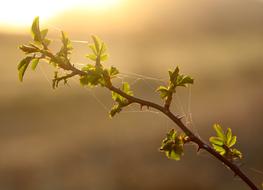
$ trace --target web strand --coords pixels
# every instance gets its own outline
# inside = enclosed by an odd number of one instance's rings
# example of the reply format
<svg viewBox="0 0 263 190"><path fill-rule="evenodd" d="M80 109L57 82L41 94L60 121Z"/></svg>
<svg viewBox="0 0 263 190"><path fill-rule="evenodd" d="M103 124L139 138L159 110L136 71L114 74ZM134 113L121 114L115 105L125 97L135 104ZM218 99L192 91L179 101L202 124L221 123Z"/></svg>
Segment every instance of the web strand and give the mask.
<svg viewBox="0 0 263 190"><path fill-rule="evenodd" d="M192 108L192 89L191 85L187 88L189 89L188 92L188 116L190 124L191 127L196 135L200 138L200 136L197 128L193 120L191 108Z"/></svg>
<svg viewBox="0 0 263 190"><path fill-rule="evenodd" d="M117 79L119 79L121 83L123 83L126 77L128 79L133 79L133 80L130 84L130 86L134 86L140 82L143 82L149 89L154 90L161 84L166 84L167 82L165 78L158 78L141 74L133 72L122 72L118 75ZM189 89L188 103L187 106L187 114L182 104L179 94L177 93L175 99L174 104L185 117L186 119L186 124L191 126L190 127L193 129L194 133L198 134L198 132L193 121L191 110L191 86ZM92 90L88 89L89 94L93 97L104 110L108 112L110 110L96 95ZM72 43L86 44L89 44L89 41L76 39L71 40ZM159 112L152 111L146 110L148 111L137 111L133 110L135 111L123 111L124 113L128 113L149 112L159 114ZM48 24L47 26L53 30L61 32L62 30L58 27ZM73 64L82 67L80 66L84 66L87 64L77 62ZM42 72L49 83L51 86L51 82L48 79L48 78L46 74L42 69ZM52 38L50 39L56 42L60 42L62 40L60 39ZM77 83L75 78L73 82Z"/></svg>
<svg viewBox="0 0 263 190"><path fill-rule="evenodd" d="M44 70L43 67L43 65L41 64L39 64L40 68L40 70L42 74L50 86L52 86L52 84L48 77L47 76L47 75Z"/></svg>
<svg viewBox="0 0 263 190"><path fill-rule="evenodd" d="M100 100L92 90L85 88L89 93L101 107L102 109L103 107L103 111L104 110L108 113L110 109ZM75 78L71 81L75 81L74 82L77 86L79 84Z"/></svg>

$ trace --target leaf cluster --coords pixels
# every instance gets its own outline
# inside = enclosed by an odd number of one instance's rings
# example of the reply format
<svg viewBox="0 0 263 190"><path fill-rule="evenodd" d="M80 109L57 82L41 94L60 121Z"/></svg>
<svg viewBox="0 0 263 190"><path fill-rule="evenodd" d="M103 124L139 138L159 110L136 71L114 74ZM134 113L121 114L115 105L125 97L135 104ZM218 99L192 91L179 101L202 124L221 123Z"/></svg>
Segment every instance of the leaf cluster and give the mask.
<svg viewBox="0 0 263 190"><path fill-rule="evenodd" d="M179 72L179 67L177 66L172 72L170 69L169 74L169 82L168 86L162 86L158 87L156 91L160 93L160 97L166 101L170 99L171 101L172 94L176 92L176 88L180 86L185 87L189 84L193 84L194 80L190 76L181 74ZM167 103L170 104L170 102Z"/></svg>
<svg viewBox="0 0 263 190"><path fill-rule="evenodd" d="M237 138L237 137L232 134L232 131L229 127L225 133L222 128L219 124L214 124L213 127L216 132L217 136L213 137L209 137L211 138L209 140L215 150L216 151L223 156L231 160L241 159L242 158L242 154L240 151L232 147L236 144Z"/></svg>
<svg viewBox="0 0 263 190"><path fill-rule="evenodd" d="M101 63L101 61L106 61L108 57L108 54L106 53L107 47L106 49L106 44L100 39L96 36L92 36L93 43L88 46L92 51L92 53L87 55L86 57L95 62L95 64L87 64L84 68L83 66L82 71L86 72L88 74L81 76L80 81L81 85L87 85L91 87L99 85L103 87L108 86L110 85L110 81L111 79L116 77L116 75L120 73L119 72L117 68L112 66L108 69L104 68L104 67Z"/></svg>
<svg viewBox="0 0 263 190"><path fill-rule="evenodd" d="M28 45L23 45L19 47L27 56L23 59L19 63L17 68L19 72L19 80L22 81L25 73L30 63L31 63L31 66L32 70L35 70L40 60L44 58L44 55L39 52L40 48L42 48L46 49L50 43L51 42L47 37L48 29L46 29L40 30L39 23L39 17L36 17L33 22L31 29L32 34L33 38L33 42Z"/></svg>
<svg viewBox="0 0 263 190"><path fill-rule="evenodd" d="M39 24L39 17L36 17L33 22L31 28L32 35L33 39L33 42L32 42L27 45L21 45L19 48L28 56L21 60L21 61L18 66L19 73L19 77L20 81L22 81L25 73L30 63L33 70L35 70L40 60L42 60L51 64L57 68L61 68L65 70L70 70L71 66L70 64L69 53L70 55L72 48L73 50L71 43L69 39L63 31L61 33L61 38L62 46L59 51L55 54L53 54L49 51L48 46L50 45L51 41L51 40L47 38L48 30L49 29L45 29L41 30ZM57 73L55 73L55 77L53 81L53 87L57 87L60 80L57 80Z"/></svg>
<svg viewBox="0 0 263 190"><path fill-rule="evenodd" d="M184 151L183 150L184 145L187 141L187 137L188 138L185 134L180 134L180 135L173 129L166 134L166 138L164 139L163 139L160 150L165 153L166 156L170 159L176 160L180 160L182 155L183 155Z"/></svg>
<svg viewBox="0 0 263 190"><path fill-rule="evenodd" d="M122 111L122 109L130 104L130 101L119 94L115 92L112 92L112 98L115 102L115 104L114 105L110 111L110 116L113 117L118 113ZM133 92L131 91L130 86L127 82L125 82L122 84L122 88L121 90L127 94L131 96L133 96Z"/></svg>
<svg viewBox="0 0 263 190"><path fill-rule="evenodd" d="M100 61L101 62L103 62L107 60L108 58L108 54L106 53L107 49L107 47L106 45L101 39L94 35L91 36L94 43L89 45L88 47L92 50L92 53L86 55L86 57L93 61L95 61L97 66L101 65Z"/></svg>
<svg viewBox="0 0 263 190"><path fill-rule="evenodd" d="M50 40L46 38L48 31L48 29L46 29L40 30L39 23L39 17L36 17L33 22L31 29L32 34L34 42L37 44L42 45L47 47L49 45L51 41Z"/></svg>
<svg viewBox="0 0 263 190"><path fill-rule="evenodd" d="M57 51L57 56L61 58L60 59L64 60L65 62L69 62L69 56L72 52L73 49L71 41L69 39L65 33L66 32L61 31L61 38L62 46L60 50L59 51L58 53Z"/></svg>

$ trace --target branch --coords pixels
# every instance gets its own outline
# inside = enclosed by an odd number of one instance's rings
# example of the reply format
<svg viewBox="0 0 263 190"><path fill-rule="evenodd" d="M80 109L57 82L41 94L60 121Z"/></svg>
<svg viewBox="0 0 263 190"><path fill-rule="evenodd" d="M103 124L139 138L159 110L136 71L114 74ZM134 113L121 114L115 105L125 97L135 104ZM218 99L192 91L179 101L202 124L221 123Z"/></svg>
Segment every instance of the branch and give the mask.
<svg viewBox="0 0 263 190"><path fill-rule="evenodd" d="M145 106L154 108L154 109L158 110L164 114L170 119L188 136L190 141L197 144L199 148L200 149L204 149L217 159L221 161L223 163L233 171L235 175L239 176L252 190L259 190L255 184L233 163L226 158L221 155L212 148L198 137L182 122L180 118L173 114L166 106L162 106L152 102L135 97L127 94L118 88L112 85L111 81L109 85L105 87L114 92L122 96L127 99L130 103L130 104L135 103L142 105L140 106ZM88 74L78 69L71 64L70 63L70 67L68 69L72 71L72 75L77 75L82 76ZM48 54L49 57L52 58L52 54ZM58 63L62 63L58 65L63 65L63 62Z"/></svg>
<svg viewBox="0 0 263 190"><path fill-rule="evenodd" d="M113 98L117 103L113 114L120 112L122 108L134 103L138 103L141 107L145 106L153 108L161 112L174 122L187 136L182 141L182 136L178 137L179 141L192 142L198 145L198 150L203 149L205 150L233 171L235 175L239 176L252 190L259 190L257 186L232 162L232 160L227 158L227 155L223 156L225 153L224 151L222 155L217 151L203 141L197 136L183 123L181 119L172 113L169 108L171 104L173 93L175 93L178 86L185 86L193 83L193 79L188 76L179 74L179 69L177 66L174 71L169 71L170 81L168 87L160 86L157 90L165 101L164 105L160 105L143 99L132 96L132 92L128 84L123 84L122 90L113 85L111 79L117 75L118 71L114 66L109 69L105 69L101 63L107 59L106 49L106 45L102 42L96 36L92 36L94 42L95 43L89 46L94 53L86 56L97 63L94 66L89 64L81 70L75 67L70 61L68 56L71 52L72 48L69 40L62 31L62 41L63 45L61 49L57 54L53 54L48 48L50 41L46 37L48 29L40 31L38 17L33 21L32 30L35 44L25 45L20 46L20 49L26 53L27 57L20 62L18 66L20 80L22 81L25 71L31 62L34 69L41 58L57 67L69 72L71 72L62 77L58 77L56 72L53 82L53 87L58 85L59 81L63 80L66 82L68 78L78 75L82 84L94 86L100 85L113 92ZM226 139L218 127L216 132L224 138L211 137L212 141L220 140L221 145L225 145L223 141ZM228 129L227 137L229 137L227 141L232 141L232 134L231 129ZM226 148L232 147L236 141L236 137L233 137L233 142L227 143L228 147ZM235 149L239 154L241 158L241 153ZM172 131L174 136L177 134ZM35 56L39 54L41 55L39 57ZM212 144L214 148L216 144ZM179 146L183 144L178 143Z"/></svg>
<svg viewBox="0 0 263 190"><path fill-rule="evenodd" d="M130 103L137 103L143 106L151 107L157 110L158 110L164 114L174 122L185 134L189 136L190 141L195 143L198 145L199 149L204 149L217 159L219 160L227 166L233 171L235 175L239 176L252 190L259 190L255 184L238 168L235 164L231 162L226 158L221 155L212 148L198 137L182 122L180 118L176 116L168 109L162 106L152 102L135 97L127 94L118 88L112 85L106 87L108 88L108 89L122 96L127 99ZM74 67L73 71L78 74L81 75L85 74L84 72L78 69L73 66Z"/></svg>

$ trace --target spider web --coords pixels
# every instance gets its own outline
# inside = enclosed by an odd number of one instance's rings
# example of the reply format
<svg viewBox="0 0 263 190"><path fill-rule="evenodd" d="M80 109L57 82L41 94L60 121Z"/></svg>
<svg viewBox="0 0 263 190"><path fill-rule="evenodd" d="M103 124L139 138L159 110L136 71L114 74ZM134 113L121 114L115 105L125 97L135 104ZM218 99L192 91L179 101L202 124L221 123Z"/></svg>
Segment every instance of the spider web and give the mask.
<svg viewBox="0 0 263 190"><path fill-rule="evenodd" d="M117 84L121 84L125 81L129 82L130 86L135 89L137 85L142 83L149 90L154 93L159 86L167 84L168 78L158 78L138 73L128 71L120 72L114 82ZM176 114L184 118L186 124L193 132L195 134L200 137L197 128L194 123L191 109L192 105L192 89L190 84L187 91L188 97L186 103L182 101L179 93L175 93L171 107L172 106L176 108ZM88 91L88 93L98 104L107 114L111 108L111 106L106 105L106 103L96 94L96 90L87 88L83 88ZM128 110L126 109L121 112L126 114L137 113L149 113L159 115L163 115L158 111L150 109L144 109L140 110L138 107L130 106ZM41 63L40 68L41 72L48 83L51 87L52 84L45 71ZM90 42L85 40L75 39L71 39L72 44L89 44ZM79 81L74 77L69 81L70 87L73 84L79 87ZM57 32L63 31L61 29L55 26L48 24L47 26ZM73 62L74 65L79 68L83 67L85 64L78 62ZM60 43L62 39L54 38L48 38L55 42ZM171 124L166 118L166 123L167 129Z"/></svg>

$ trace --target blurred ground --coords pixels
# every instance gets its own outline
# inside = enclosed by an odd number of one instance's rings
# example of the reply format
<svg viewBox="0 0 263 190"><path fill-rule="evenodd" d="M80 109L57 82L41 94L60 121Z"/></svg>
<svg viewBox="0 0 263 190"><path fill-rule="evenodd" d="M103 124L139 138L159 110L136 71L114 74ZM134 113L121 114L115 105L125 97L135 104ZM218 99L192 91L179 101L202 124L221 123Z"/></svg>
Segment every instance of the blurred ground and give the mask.
<svg viewBox="0 0 263 190"><path fill-rule="evenodd" d="M191 190L226 189L245 190L249 188L236 178L216 160L203 152L196 154L196 147L186 147L185 157L179 162L167 160L164 155L158 152L161 140L169 129L176 126L159 113L147 113L125 112L109 120L105 105L108 110L112 104L109 91L98 88L91 90L82 88L78 84L77 78L69 83L71 87L62 86L55 91L51 89L50 82L53 74L50 68L44 65L39 67L36 72L28 71L23 84L18 81L16 65L23 56L17 48L20 44L27 43L31 36L3 34L0 37L0 50L1 54L0 99L0 188L8 190L46 190L50 189L63 190L80 190L84 189L111 190L125 189L148 190L174 189ZM225 127L231 127L238 138L238 147L244 153L243 170L259 185L263 180L263 175L254 170L263 171L263 142L261 137L263 105L263 77L263 2L250 0L221 1L166 1L143 2L135 1L127 14L133 15L122 25L112 25L108 17L98 18L98 21L106 19L105 30L101 29L103 23L94 21L83 25L82 21L89 17L88 13L70 13L56 17L52 24L66 31L73 40L89 40L88 35L98 33L108 44L111 57L107 65L114 65L130 76L123 79L132 83L140 77L134 73L157 78L167 78L167 70L179 65L183 73L189 74L195 78L195 83L191 89L181 89L175 99L174 110L180 114L192 114L194 123L190 126L206 140L213 133L211 125L217 121ZM161 83L147 79L135 82L133 88L136 95L161 103L154 89ZM84 57L88 50L86 44L74 43L73 63L87 63ZM59 31L53 30L50 35L54 39L59 39ZM54 49L60 44L55 40ZM136 105L130 111L139 110Z"/></svg>

